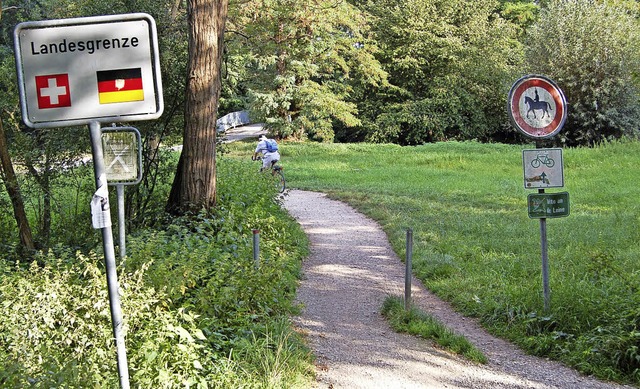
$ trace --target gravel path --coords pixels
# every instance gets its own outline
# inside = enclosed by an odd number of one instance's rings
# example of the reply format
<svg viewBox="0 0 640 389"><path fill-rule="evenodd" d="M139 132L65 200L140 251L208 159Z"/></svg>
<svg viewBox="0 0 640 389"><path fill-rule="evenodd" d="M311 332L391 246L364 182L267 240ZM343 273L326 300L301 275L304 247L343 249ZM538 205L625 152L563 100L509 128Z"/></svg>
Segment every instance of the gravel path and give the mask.
<svg viewBox="0 0 640 389"><path fill-rule="evenodd" d="M557 363L526 355L510 344L486 333L474 320L464 318L428 291L414 278L412 282L412 299L415 304L457 332L465 336L486 354L489 360L487 365L473 364L434 346L430 341L407 335L394 333L379 312L386 295L404 296L404 265L392 250L385 235L377 224L343 203L329 199L324 194L301 191L290 191L284 201L284 206L298 221L311 240L311 253L303 265L303 277L298 292L298 300L303 304L303 312L296 320L296 324L307 336L309 345L316 355L317 388L535 388L622 388L626 386L604 383L582 375Z"/></svg>

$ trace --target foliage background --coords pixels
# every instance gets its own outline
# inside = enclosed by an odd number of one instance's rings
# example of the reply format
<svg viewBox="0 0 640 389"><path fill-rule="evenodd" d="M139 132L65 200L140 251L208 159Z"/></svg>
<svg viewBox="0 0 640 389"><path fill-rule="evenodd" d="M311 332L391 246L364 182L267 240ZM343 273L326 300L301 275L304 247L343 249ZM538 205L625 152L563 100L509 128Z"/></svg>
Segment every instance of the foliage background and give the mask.
<svg viewBox="0 0 640 389"><path fill-rule="evenodd" d="M418 144L448 139L519 142L523 140L511 129L504 107L509 86L524 74L537 71L554 79L567 94L571 109L563 144L589 144L623 135L638 135L638 120L639 6L636 0L612 0L530 1L480 0L472 3L460 0L345 1L315 0L231 1L225 44L223 87L218 116L237 110L249 110L255 121L265 122L277 137L307 138L327 142L373 141ZM12 61L11 30L20 21L145 11L157 19L167 111L160 122L140 124L150 147L159 141L177 140L181 132L187 51L185 2L133 0L104 4L87 1L46 0L38 2L5 0L0 41L6 91L16 90ZM17 94L3 92L4 120L17 116ZM16 131L21 124L15 118Z"/></svg>
<svg viewBox="0 0 640 389"><path fill-rule="evenodd" d="M640 99L638 79L640 64L640 29L638 23L640 13L637 7L633 9L603 3L573 0L550 2L549 6L542 10L539 20L528 33L527 57L530 68L536 72L549 75L561 86L569 103L568 118L558 143L569 145L591 145L607 140L617 139L623 136L637 136L640 128Z"/></svg>

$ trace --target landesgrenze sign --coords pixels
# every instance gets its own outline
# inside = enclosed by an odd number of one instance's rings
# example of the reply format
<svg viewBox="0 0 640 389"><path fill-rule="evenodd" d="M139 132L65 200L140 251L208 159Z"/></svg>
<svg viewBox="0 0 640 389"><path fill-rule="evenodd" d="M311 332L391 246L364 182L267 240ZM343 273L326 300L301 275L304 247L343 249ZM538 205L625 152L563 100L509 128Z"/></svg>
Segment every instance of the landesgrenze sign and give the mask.
<svg viewBox="0 0 640 389"><path fill-rule="evenodd" d="M86 124L92 121L111 123L115 122L156 119L163 112L163 102L155 21L147 14L119 15L20 23L14 31L16 56L23 117L24 122L31 127L57 127Z"/></svg>

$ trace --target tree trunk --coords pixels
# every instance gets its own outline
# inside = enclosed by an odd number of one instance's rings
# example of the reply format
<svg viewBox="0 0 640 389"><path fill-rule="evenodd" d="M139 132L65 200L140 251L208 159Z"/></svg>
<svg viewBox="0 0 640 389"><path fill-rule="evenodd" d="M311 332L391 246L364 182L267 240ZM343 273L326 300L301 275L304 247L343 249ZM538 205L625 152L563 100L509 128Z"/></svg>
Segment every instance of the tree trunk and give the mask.
<svg viewBox="0 0 640 389"><path fill-rule="evenodd" d="M24 163L29 172L38 184L43 193L42 200L41 216L38 224L39 230L39 236L40 248L48 248L51 232L51 222L52 218L51 201L51 179L54 172L51 163L49 151L43 145L40 149L43 154L44 160L44 166L41 166L38 170L37 163L30 157L25 157Z"/></svg>
<svg viewBox="0 0 640 389"><path fill-rule="evenodd" d="M40 229L41 244L48 249L50 243L52 215L51 204L51 167L48 153L45 154L45 168L42 174L41 184L43 191L43 212L41 230Z"/></svg>
<svg viewBox="0 0 640 389"><path fill-rule="evenodd" d="M204 209L209 209L215 205L216 197L216 167L215 154L217 109L221 86L220 73L224 32L228 9L228 0L188 0L189 49L189 59L186 89L185 124L183 136L183 148L167 205L167 211L176 214Z"/></svg>
<svg viewBox="0 0 640 389"><path fill-rule="evenodd" d="M171 7L170 14L170 19L173 23L177 17L178 12L180 7L181 1L182 0L174 0L174 1Z"/></svg>
<svg viewBox="0 0 640 389"><path fill-rule="evenodd" d="M25 250L32 251L35 249L31 229L25 212L23 200L20 193L19 184L13 167L8 149L8 144L6 140L6 136L0 119L0 164L4 177L5 185L13 206L14 212L14 216L18 225L20 242Z"/></svg>

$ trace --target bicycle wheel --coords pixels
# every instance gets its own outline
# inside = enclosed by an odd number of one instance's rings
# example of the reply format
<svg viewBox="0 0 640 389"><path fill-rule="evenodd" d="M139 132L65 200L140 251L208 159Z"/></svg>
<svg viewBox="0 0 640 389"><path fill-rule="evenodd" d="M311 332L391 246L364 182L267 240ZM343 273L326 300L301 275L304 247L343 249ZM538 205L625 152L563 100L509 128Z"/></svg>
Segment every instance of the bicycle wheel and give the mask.
<svg viewBox="0 0 640 389"><path fill-rule="evenodd" d="M285 191L286 187L286 183L284 175L281 167L277 166L274 166L273 171L273 175L275 183L276 189L277 189L279 193L283 193Z"/></svg>
<svg viewBox="0 0 640 389"><path fill-rule="evenodd" d="M549 158L548 158L545 163L546 166L550 168L551 168L555 165L555 161L553 159Z"/></svg>

